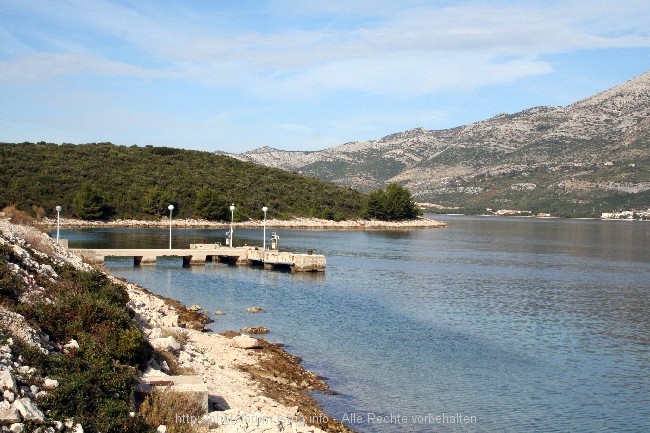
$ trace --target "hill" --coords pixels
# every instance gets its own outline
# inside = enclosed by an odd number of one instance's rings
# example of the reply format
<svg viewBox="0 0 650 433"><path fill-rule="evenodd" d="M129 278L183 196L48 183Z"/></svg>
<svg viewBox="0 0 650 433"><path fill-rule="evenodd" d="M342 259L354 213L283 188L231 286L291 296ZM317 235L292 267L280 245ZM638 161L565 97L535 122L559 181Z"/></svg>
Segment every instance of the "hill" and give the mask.
<svg viewBox="0 0 650 433"><path fill-rule="evenodd" d="M229 204L235 203L235 219L241 221L249 218L262 219L262 206L269 206L268 217L281 219L296 216L342 219L359 217L365 196L359 192L310 177L235 159L229 156L203 152L162 147L126 147L105 142L79 145L40 143L0 144L0 209L10 204L32 212L45 212L48 216L56 215L55 207L60 204L63 208L62 216L74 216L74 205L92 207L95 198L99 198L97 208L102 217L127 218L154 218L169 214L167 207L171 202L175 206L174 217L196 217L212 211L213 219L230 219ZM207 205L217 209L204 209Z"/></svg>
<svg viewBox="0 0 650 433"><path fill-rule="evenodd" d="M584 215L622 208L647 207L650 203L650 71L625 83L565 107L535 107L513 114L500 114L484 121L445 130L429 130L418 128L390 135L377 140L347 143L333 148L312 152L289 152L265 147L235 156L240 159L294 171L362 190L371 190L396 182L408 187L417 201L438 203L446 207L483 208L514 208L572 216Z"/></svg>

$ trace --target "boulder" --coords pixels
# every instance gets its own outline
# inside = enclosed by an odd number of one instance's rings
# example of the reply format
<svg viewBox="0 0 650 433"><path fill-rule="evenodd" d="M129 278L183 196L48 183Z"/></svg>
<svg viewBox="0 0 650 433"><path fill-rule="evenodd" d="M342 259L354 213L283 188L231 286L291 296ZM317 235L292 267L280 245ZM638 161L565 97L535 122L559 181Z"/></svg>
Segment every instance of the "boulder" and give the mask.
<svg viewBox="0 0 650 433"><path fill-rule="evenodd" d="M174 337L170 336L164 338L155 338L150 341L153 347L160 350L180 350L181 346Z"/></svg>
<svg viewBox="0 0 650 433"><path fill-rule="evenodd" d="M264 327L243 327L245 328L241 328L241 332L242 332L250 334L264 334L269 332L268 328Z"/></svg>
<svg viewBox="0 0 650 433"><path fill-rule="evenodd" d="M251 313L258 313L263 311L264 310L260 307L251 307L247 308L247 311Z"/></svg>
<svg viewBox="0 0 650 433"><path fill-rule="evenodd" d="M202 307L199 305L196 304L191 306L187 309L190 311L192 311L196 312L202 310Z"/></svg>
<svg viewBox="0 0 650 433"><path fill-rule="evenodd" d="M78 343L75 339L71 339L68 343L64 345L64 348L69 349L75 349L79 348L79 344Z"/></svg>
<svg viewBox="0 0 650 433"><path fill-rule="evenodd" d="M19 411L15 408L8 409L4 409L0 410L0 425L9 425L17 423L21 421L21 417Z"/></svg>
<svg viewBox="0 0 650 433"><path fill-rule="evenodd" d="M9 390L13 392L17 392L17 384L15 379L12 374L9 370L4 370L0 375L0 386L1 388Z"/></svg>
<svg viewBox="0 0 650 433"><path fill-rule="evenodd" d="M49 388L55 388L59 386L59 382L56 380L45 378L44 383L44 387Z"/></svg>
<svg viewBox="0 0 650 433"><path fill-rule="evenodd" d="M253 349L262 347L260 342L258 339L245 335L240 335L232 338L232 346L245 349Z"/></svg>
<svg viewBox="0 0 650 433"><path fill-rule="evenodd" d="M19 411L22 416L24 420L29 420L44 421L44 415L29 398L22 398L20 399L16 399L13 404L13 407Z"/></svg>
<svg viewBox="0 0 650 433"><path fill-rule="evenodd" d="M7 389L7 390L4 391L3 395L4 399L10 403L11 403L15 400L15 396L14 392L11 391Z"/></svg>

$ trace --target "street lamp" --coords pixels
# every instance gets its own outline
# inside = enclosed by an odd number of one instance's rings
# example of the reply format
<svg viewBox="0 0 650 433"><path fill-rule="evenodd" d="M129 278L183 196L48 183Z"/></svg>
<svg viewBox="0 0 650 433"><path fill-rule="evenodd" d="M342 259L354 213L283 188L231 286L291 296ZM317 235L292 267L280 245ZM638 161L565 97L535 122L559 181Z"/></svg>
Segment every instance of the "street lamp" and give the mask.
<svg viewBox="0 0 650 433"><path fill-rule="evenodd" d="M231 219L230 238L230 246L231 248L234 247L233 242L233 233L234 213L235 207L234 203L230 205L231 215Z"/></svg>
<svg viewBox="0 0 650 433"><path fill-rule="evenodd" d="M264 205L262 209L264 213L264 219L263 238L263 251L267 250L266 249L266 216L268 209L268 207Z"/></svg>
<svg viewBox="0 0 650 433"><path fill-rule="evenodd" d="M56 206L57 216L57 230L56 243L59 244L60 226L60 212L62 211L62 207L60 206Z"/></svg>
<svg viewBox="0 0 650 433"><path fill-rule="evenodd" d="M169 239L169 248L171 251L172 247L172 212L174 209L174 207L171 203L168 207L168 209L170 212L170 220Z"/></svg>

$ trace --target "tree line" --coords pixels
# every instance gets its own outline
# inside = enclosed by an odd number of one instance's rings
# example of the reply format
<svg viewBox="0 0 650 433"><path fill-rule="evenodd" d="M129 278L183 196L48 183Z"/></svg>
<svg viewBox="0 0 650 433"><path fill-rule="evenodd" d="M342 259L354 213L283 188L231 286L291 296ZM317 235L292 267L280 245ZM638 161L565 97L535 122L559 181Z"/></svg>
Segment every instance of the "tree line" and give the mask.
<svg viewBox="0 0 650 433"><path fill-rule="evenodd" d="M55 206L62 205L62 216L86 219L155 219L169 214L168 205L174 205L173 216L184 218L204 218L210 220L230 220L230 204L236 205L235 220L262 219L262 206L269 206L269 217L284 219L297 216L339 220L360 218L393 219L411 218L418 213L409 192L399 185L390 185L382 195L378 190L369 195L303 175L239 160L222 154L165 147L118 146L111 143L58 144L40 143L0 143L0 208L11 205L36 215L56 216ZM403 205L409 210L395 211Z"/></svg>

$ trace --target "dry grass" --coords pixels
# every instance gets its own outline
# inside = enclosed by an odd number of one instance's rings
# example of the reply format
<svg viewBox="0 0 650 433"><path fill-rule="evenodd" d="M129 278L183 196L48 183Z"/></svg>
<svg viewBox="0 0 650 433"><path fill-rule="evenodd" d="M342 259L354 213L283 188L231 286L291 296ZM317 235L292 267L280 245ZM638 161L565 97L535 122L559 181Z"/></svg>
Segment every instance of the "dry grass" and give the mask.
<svg viewBox="0 0 650 433"><path fill-rule="evenodd" d="M167 388L163 390L154 390L146 396L144 401L141 405L139 410L140 414L145 420L149 424L155 427L166 424L168 433L203 433L208 431L208 425L200 422L204 413L201 403L196 397L186 393L177 392Z"/></svg>

